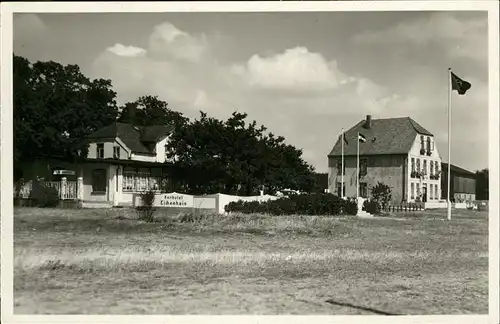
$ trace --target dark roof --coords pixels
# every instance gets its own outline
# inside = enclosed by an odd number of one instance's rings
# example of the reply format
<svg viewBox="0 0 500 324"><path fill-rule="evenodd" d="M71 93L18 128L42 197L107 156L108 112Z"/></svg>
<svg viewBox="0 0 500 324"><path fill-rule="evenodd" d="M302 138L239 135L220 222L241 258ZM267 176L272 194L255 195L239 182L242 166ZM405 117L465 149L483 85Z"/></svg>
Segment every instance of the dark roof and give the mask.
<svg viewBox="0 0 500 324"><path fill-rule="evenodd" d="M116 122L108 126L104 127L89 135L88 139L105 139L118 137L129 148L135 153L146 153L151 154L153 150L148 148L146 144L154 142L163 136L167 135L173 131L173 125L160 125L154 126L136 127L130 124Z"/></svg>
<svg viewBox="0 0 500 324"><path fill-rule="evenodd" d="M156 142L161 138L168 135L173 131L174 127L173 125L153 125L155 126L141 127L140 126L141 136L141 141L150 143L151 142Z"/></svg>
<svg viewBox="0 0 500 324"><path fill-rule="evenodd" d="M417 134L433 136L431 133L409 117L402 117L400 118L376 119L371 119L371 127L368 129L364 127L366 120L362 120L345 132L345 134L348 144L344 144L344 155L357 155L357 146L356 144L358 131L366 137L366 143L360 143L359 150L360 155L400 154L407 154L410 150ZM340 156L342 151L341 144L339 135L333 148L328 156Z"/></svg>
<svg viewBox="0 0 500 324"><path fill-rule="evenodd" d="M475 173L457 166L452 164L451 164L450 168L452 172L458 173L464 175L470 176L474 176L476 175ZM441 162L441 167L443 172L447 172L448 168L448 162Z"/></svg>

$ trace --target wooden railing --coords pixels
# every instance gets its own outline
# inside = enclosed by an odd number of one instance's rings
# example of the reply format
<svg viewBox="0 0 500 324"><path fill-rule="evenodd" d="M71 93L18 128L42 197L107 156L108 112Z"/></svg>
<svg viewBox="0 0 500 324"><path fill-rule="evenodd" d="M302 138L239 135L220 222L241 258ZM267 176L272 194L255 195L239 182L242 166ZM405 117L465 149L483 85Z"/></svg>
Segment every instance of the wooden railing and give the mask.
<svg viewBox="0 0 500 324"><path fill-rule="evenodd" d="M56 189L61 200L73 200L78 198L78 194L77 190L78 186L77 181L44 181L43 184L48 187L52 187ZM32 190L33 185L32 181L21 184L15 185L14 190L15 195L19 198L25 198L23 199L29 198Z"/></svg>

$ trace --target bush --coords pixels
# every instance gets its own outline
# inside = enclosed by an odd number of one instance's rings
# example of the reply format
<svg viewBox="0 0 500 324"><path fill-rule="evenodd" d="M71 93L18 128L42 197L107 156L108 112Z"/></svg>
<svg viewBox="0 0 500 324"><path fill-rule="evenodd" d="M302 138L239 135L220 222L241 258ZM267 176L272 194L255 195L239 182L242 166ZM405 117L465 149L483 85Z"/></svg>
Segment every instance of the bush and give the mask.
<svg viewBox="0 0 500 324"><path fill-rule="evenodd" d="M345 201L344 213L348 215L357 215L358 209L358 207L356 199L352 198L349 198L349 199Z"/></svg>
<svg viewBox="0 0 500 324"><path fill-rule="evenodd" d="M32 206L45 208L48 207L54 207L58 206L59 200L59 194L57 188L47 186L42 182L38 180L34 180L32 185L32 189L29 196L32 202Z"/></svg>
<svg viewBox="0 0 500 324"><path fill-rule="evenodd" d="M154 215L155 210L153 207L153 205L155 197L155 192L151 190L145 192L143 192L140 197L142 202L142 206L135 207L139 217L139 220L142 220L148 222L153 222L154 218L153 213Z"/></svg>
<svg viewBox="0 0 500 324"><path fill-rule="evenodd" d="M391 200L392 196L391 190L389 186L382 183L383 182L378 182L376 186L371 189L371 199L376 202L378 203L378 208L384 210L386 209L388 205Z"/></svg>
<svg viewBox="0 0 500 324"><path fill-rule="evenodd" d="M225 212L239 212L247 214L256 213L261 213L275 215L289 215L293 214L314 215L339 215L343 214L356 215L357 211L357 205L355 201L349 200L346 201L332 194L318 193L313 194L293 195L273 200L262 202L254 201L250 202L240 201L228 203L225 208Z"/></svg>
<svg viewBox="0 0 500 324"><path fill-rule="evenodd" d="M380 213L380 204L376 201L372 199L373 200L365 200L363 204L362 210L373 215L376 215Z"/></svg>

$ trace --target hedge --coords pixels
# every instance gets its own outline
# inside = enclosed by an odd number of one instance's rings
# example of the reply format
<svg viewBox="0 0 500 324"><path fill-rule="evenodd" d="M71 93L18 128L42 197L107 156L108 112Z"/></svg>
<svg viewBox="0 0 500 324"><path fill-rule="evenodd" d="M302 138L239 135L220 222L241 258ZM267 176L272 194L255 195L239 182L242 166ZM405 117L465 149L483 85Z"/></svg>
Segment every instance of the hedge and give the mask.
<svg viewBox="0 0 500 324"><path fill-rule="evenodd" d="M294 195L273 200L262 202L255 201L249 202L242 201L232 202L225 206L225 212L239 212L248 214L255 213L259 213L275 215L289 215L293 214L312 215L357 215L357 205L354 199L344 200L332 194L325 194L319 193L317 194L310 194Z"/></svg>

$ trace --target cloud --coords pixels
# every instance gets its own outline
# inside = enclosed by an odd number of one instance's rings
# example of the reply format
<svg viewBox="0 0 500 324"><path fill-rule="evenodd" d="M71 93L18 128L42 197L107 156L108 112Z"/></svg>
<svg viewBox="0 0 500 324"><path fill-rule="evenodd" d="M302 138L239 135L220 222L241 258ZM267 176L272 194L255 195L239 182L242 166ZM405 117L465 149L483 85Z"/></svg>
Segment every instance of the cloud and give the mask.
<svg viewBox="0 0 500 324"><path fill-rule="evenodd" d="M113 46L108 48L107 51L109 51L119 56L129 57L142 56L146 54L146 50L142 48L133 46L126 46L119 43L118 43Z"/></svg>
<svg viewBox="0 0 500 324"><path fill-rule="evenodd" d="M390 44L399 44L407 46L411 44L422 49L431 44L445 46L445 50L450 56L458 58L467 58L477 60L485 60L487 57L487 36L488 23L487 16L480 18L474 18L460 19L450 13L436 13L417 19L403 22L383 30L367 30L353 37L353 42L359 44L377 44L383 46Z"/></svg>
<svg viewBox="0 0 500 324"><path fill-rule="evenodd" d="M286 90L301 92L321 92L338 88L340 82L345 82L345 76L337 70L337 65L335 61L327 62L321 54L309 52L307 48L303 47L296 47L291 49L286 50L282 53L266 57L262 57L257 54L253 55L244 65L234 65L232 71L251 87L267 89Z"/></svg>
<svg viewBox="0 0 500 324"><path fill-rule="evenodd" d="M149 36L149 49L150 53L153 57L165 59L173 59L191 62L198 62L208 53L208 43L205 35L193 36L185 32L180 30L173 25L167 22L155 26L153 33Z"/></svg>

